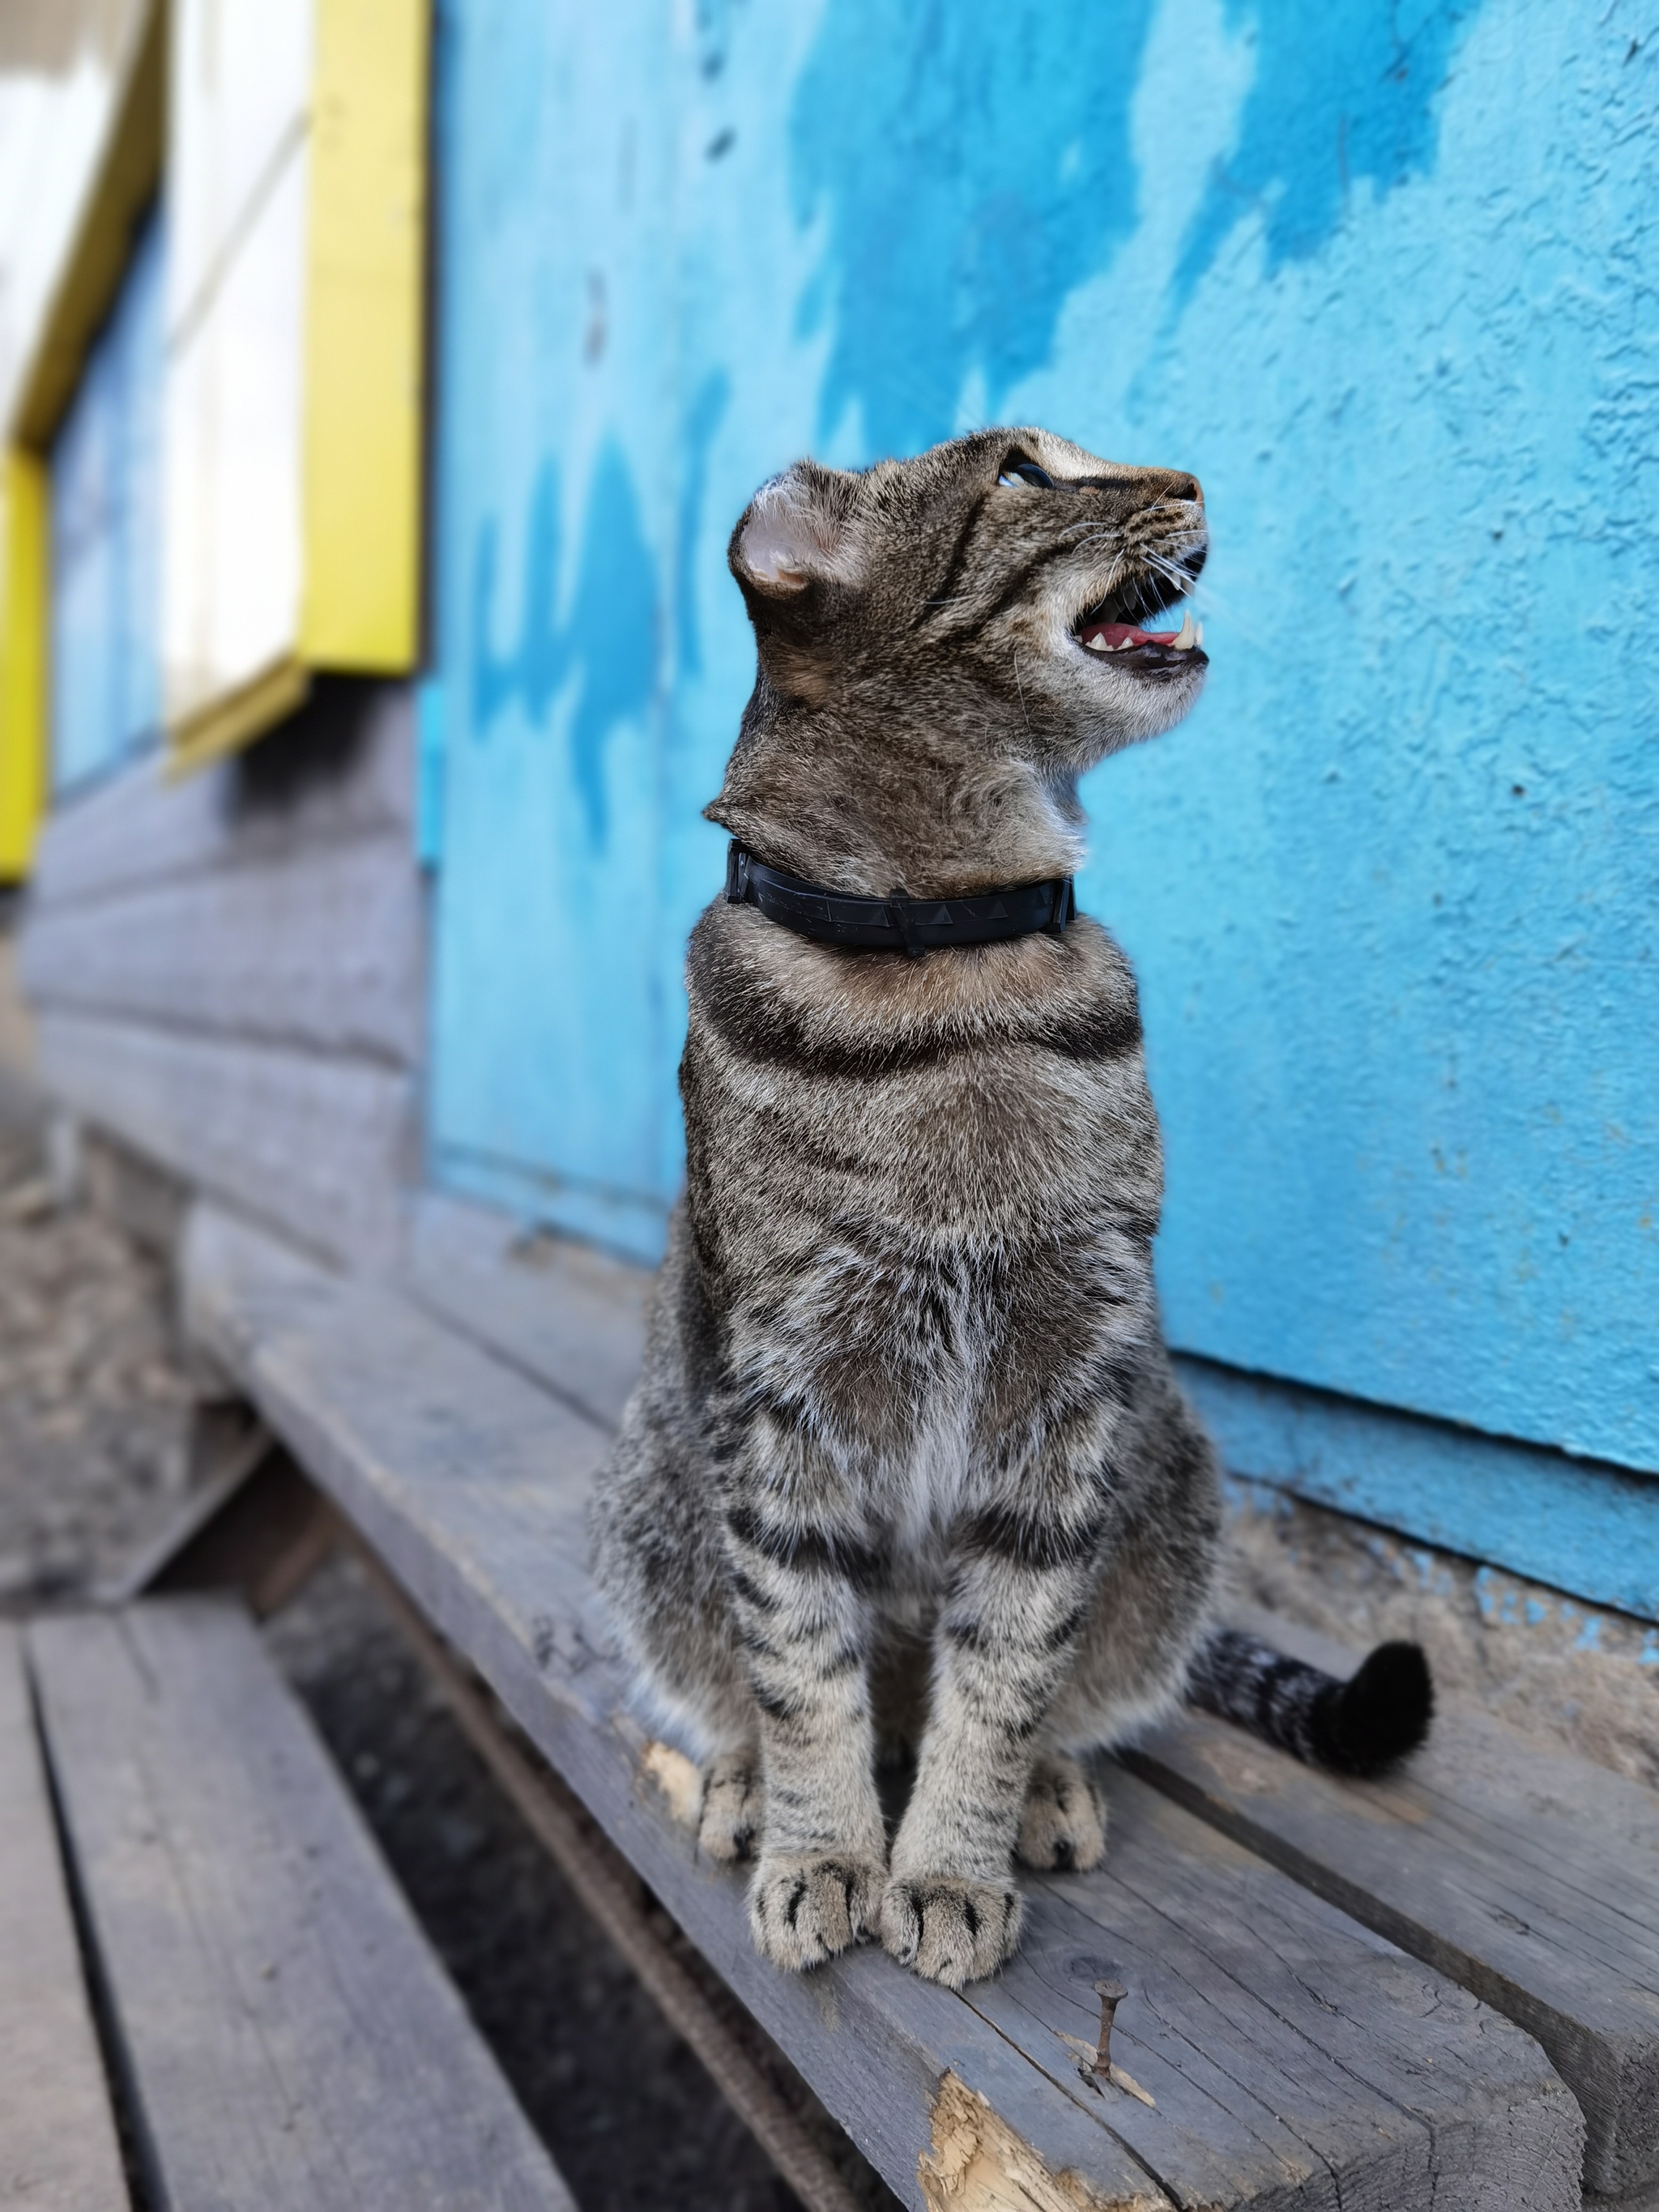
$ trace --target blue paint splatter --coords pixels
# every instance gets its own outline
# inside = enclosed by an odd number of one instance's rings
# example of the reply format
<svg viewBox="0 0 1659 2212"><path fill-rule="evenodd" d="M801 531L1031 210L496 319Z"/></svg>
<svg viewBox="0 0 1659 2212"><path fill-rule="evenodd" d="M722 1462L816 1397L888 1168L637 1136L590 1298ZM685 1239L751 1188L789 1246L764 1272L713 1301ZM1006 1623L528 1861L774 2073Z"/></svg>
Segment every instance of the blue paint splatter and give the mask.
<svg viewBox="0 0 1659 2212"><path fill-rule="evenodd" d="M731 398L731 380L726 370L717 368L702 381L686 414L683 434L683 461L677 530L676 594L677 653L682 672L689 676L702 672L701 636L696 599L698 537L706 486L710 447Z"/></svg>
<svg viewBox="0 0 1659 2212"><path fill-rule="evenodd" d="M581 684L571 726L572 765L594 847L605 845L607 826L606 791L603 771L605 742L616 726L642 716L655 691L659 624L656 570L645 537L631 471L615 441L606 441L590 490L580 566L568 633Z"/></svg>
<svg viewBox="0 0 1659 2212"><path fill-rule="evenodd" d="M558 629L555 621L562 549L559 480L556 465L548 459L538 471L532 498L526 542L526 557L518 675L526 711L533 722L544 722L568 673L571 637Z"/></svg>
<svg viewBox="0 0 1659 2212"><path fill-rule="evenodd" d="M520 636L511 651L497 652L491 639L499 560L499 531L494 517L481 526L475 550L472 580L472 732L477 741L516 697L532 726L543 726L573 677L578 686L569 733L572 769L593 847L604 846L609 824L604 763L607 739L617 726L642 716L655 693L659 653L659 599L655 567L645 538L633 475L617 443L610 439L602 450L589 487L575 584L567 621L556 621L562 553L558 471L550 458L537 471L526 525Z"/></svg>
<svg viewBox="0 0 1659 2212"><path fill-rule="evenodd" d="M1227 18L1235 32L1248 23L1256 46L1255 70L1234 149L1215 168L1185 241L1171 291L1176 306L1185 302L1236 224L1253 211L1263 215L1268 270L1311 257L1338 228L1352 185L1367 179L1382 193L1432 167L1438 142L1433 106L1480 0L1227 0Z"/></svg>
<svg viewBox="0 0 1659 2212"><path fill-rule="evenodd" d="M826 223L825 258L801 305L805 334L828 322L834 332L820 403L822 430L832 431L850 401L861 404L864 437L872 453L911 452L951 433L966 379L979 371L989 404L1048 358L1066 295L1102 267L1135 222L1136 170L1129 146L1129 107L1145 42L1152 0L1121 0L1086 9L1035 3L967 9L933 0L830 0L814 48L798 82L791 123L792 184L797 219Z"/></svg>

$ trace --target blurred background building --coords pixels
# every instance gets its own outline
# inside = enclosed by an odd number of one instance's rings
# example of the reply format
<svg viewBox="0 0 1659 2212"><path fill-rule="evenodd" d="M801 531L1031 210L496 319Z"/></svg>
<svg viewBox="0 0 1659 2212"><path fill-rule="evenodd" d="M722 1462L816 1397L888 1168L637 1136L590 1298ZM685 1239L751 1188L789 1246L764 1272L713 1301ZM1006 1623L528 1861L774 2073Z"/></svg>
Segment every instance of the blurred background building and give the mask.
<svg viewBox="0 0 1659 2212"><path fill-rule="evenodd" d="M1041 422L1105 454L1199 471L1216 540L1200 602L1214 669L1192 721L1090 779L1094 860L1079 892L1136 959L1170 1166L1159 1269L1170 1336L1235 1467L1425 1541L1659 1620L1659 683L1646 641L1659 593L1657 26L1633 0L0 0L0 416L5 433L0 655L0 877L11 884L0 1054L25 1055L72 1124L346 1267L397 1274L471 1322L483 1257L518 1254L532 1327L535 1237L545 1231L653 1258L682 1169L676 1087L685 933L722 878L721 835L702 821L753 674L725 542L754 485L801 452L855 465L990 421Z"/></svg>

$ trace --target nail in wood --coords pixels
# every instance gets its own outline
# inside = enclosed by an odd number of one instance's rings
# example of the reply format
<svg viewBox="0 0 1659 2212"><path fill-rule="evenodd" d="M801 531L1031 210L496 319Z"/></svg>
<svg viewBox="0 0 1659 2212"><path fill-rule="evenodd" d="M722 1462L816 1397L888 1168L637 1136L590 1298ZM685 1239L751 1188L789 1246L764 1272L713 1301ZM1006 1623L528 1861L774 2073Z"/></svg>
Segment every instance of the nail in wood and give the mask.
<svg viewBox="0 0 1659 2212"><path fill-rule="evenodd" d="M1127 1989L1120 1982L1096 1981L1093 1986L1101 2001L1101 2018L1098 2043L1093 2069L1095 2075L1101 2079L1109 2078L1111 2064L1110 2057L1110 2041L1115 2007L1127 1996Z"/></svg>

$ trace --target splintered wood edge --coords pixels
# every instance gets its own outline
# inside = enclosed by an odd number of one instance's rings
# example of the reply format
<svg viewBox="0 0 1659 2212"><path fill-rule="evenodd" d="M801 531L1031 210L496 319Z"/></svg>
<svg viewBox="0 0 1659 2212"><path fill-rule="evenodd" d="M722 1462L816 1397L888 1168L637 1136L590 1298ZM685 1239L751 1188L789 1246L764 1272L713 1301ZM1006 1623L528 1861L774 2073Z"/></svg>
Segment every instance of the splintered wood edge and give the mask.
<svg viewBox="0 0 1659 2212"><path fill-rule="evenodd" d="M1002 2118L983 2096L971 2090L953 2070L945 2073L932 2112L931 2139L918 2159L917 2183L927 2212L1170 2212L1170 2199L1153 2185L1131 2197L1103 2197L1072 2168L1055 2173Z"/></svg>

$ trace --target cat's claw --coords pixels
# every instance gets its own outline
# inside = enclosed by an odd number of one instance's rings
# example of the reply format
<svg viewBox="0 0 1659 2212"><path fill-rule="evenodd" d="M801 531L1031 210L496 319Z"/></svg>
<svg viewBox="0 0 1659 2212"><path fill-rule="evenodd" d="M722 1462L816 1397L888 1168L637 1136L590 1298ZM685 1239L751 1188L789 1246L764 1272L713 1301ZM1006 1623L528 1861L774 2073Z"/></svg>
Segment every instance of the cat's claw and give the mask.
<svg viewBox="0 0 1659 2212"><path fill-rule="evenodd" d="M698 1850L717 1862L728 1863L751 1857L760 1846L764 1807L763 1784L756 1753L719 1756L711 1764L706 1775L698 1834Z"/></svg>
<svg viewBox="0 0 1659 2212"><path fill-rule="evenodd" d="M897 1961L953 1989L994 1972L1012 1954L1018 1942L1024 1903L1018 1891L1006 1885L950 1875L896 1877L888 1883L881 1905L881 1934L884 1947Z"/></svg>
<svg viewBox="0 0 1659 2212"><path fill-rule="evenodd" d="M775 1964L798 1971L813 1967L877 1929L886 1872L880 1861L854 1853L799 1855L763 1853L750 1884L749 1900L751 1932L757 1949Z"/></svg>
<svg viewBox="0 0 1659 2212"><path fill-rule="evenodd" d="M1035 1869L1086 1871L1100 1864L1105 1844L1105 1812L1090 1780L1077 1761L1060 1753L1040 1756L1032 1771L1016 1848L1020 1862Z"/></svg>

